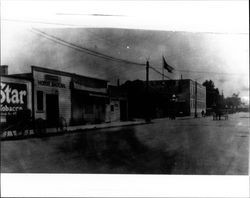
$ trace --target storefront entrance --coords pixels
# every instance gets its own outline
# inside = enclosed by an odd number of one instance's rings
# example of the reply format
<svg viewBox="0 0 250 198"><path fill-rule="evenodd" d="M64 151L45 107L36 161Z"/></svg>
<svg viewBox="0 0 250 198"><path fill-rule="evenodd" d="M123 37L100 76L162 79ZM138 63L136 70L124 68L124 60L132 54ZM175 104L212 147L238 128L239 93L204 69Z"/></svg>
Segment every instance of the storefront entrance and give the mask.
<svg viewBox="0 0 250 198"><path fill-rule="evenodd" d="M71 125L79 125L97 123L101 123L105 121L105 106L107 102L106 99L107 101L106 95L97 94L93 94L88 92L86 92L79 90L72 90L72 95L71 93L72 99L72 114Z"/></svg>
<svg viewBox="0 0 250 198"><path fill-rule="evenodd" d="M54 94L46 94L46 119L48 127L56 126L59 118L59 110L58 95Z"/></svg>

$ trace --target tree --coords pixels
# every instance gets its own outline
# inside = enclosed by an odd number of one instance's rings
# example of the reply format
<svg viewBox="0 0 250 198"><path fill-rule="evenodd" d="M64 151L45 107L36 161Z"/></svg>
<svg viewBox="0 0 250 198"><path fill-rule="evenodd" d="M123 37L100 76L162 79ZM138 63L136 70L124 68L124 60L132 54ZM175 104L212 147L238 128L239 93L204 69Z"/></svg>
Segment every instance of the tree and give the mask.
<svg viewBox="0 0 250 198"><path fill-rule="evenodd" d="M233 93L231 97L227 97L225 100L225 104L226 104L228 108L237 109L238 109L238 108L241 104L241 98L239 97L239 93L237 94Z"/></svg>
<svg viewBox="0 0 250 198"><path fill-rule="evenodd" d="M207 106L208 108L212 108L212 107L220 105L220 97L221 99L218 88L215 88L214 82L211 80L206 80L202 85L206 87L206 100Z"/></svg>

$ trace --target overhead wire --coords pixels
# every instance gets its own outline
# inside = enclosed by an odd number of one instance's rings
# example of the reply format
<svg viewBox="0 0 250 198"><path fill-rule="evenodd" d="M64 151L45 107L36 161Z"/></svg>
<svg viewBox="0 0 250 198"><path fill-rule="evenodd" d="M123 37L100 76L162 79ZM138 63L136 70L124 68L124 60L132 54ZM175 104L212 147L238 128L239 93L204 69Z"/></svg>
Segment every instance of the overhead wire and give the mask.
<svg viewBox="0 0 250 198"><path fill-rule="evenodd" d="M75 44L64 40L60 38L53 35L47 34L47 33L42 31L35 28L33 28L31 29L40 35L46 37L46 38L58 43L66 45L64 44L68 45L67 46L77 50L83 51L91 55L102 58L113 61L120 62L127 64L139 65L140 66L145 66L145 64L143 63L139 63L118 58L105 54L92 50L89 49Z"/></svg>
<svg viewBox="0 0 250 198"><path fill-rule="evenodd" d="M151 69L162 76L163 76L171 80L172 79L161 72L156 69L154 68L156 67L149 66L150 70Z"/></svg>
<svg viewBox="0 0 250 198"><path fill-rule="evenodd" d="M57 43L73 49L79 51L101 58L112 61L121 62L127 64L129 64L142 66L146 67L144 63L139 63L118 58L101 53L78 45L72 43L64 40L60 38L53 35L48 34L42 31L35 28L32 28L32 32L34 32L47 39ZM150 69L162 76L163 75L167 78L170 79L172 79L171 78L163 74L159 71L153 67L151 66L150 65Z"/></svg>
<svg viewBox="0 0 250 198"><path fill-rule="evenodd" d="M68 24L59 23L55 23L39 21L26 20L10 19L2 19L0 20L7 21L19 22L30 23L37 23L51 25L55 25L70 26L81 27L80 25ZM190 70L179 70L175 69L176 71L189 73L193 72L194 73L209 73L219 75L247 75L245 74L227 73L215 72L202 71ZM138 65L145 65L142 63L137 63L130 61L122 60L118 60L120 61L124 61L124 63ZM114 58L114 57L109 56L111 57L107 58L109 57L105 57L106 60L110 60ZM65 45L65 43L59 43L61 44L71 48L73 49L75 49L70 46ZM156 68L154 71L162 75L163 74L159 71L156 71ZM88 54L93 55L95 54L92 54L88 53ZM52 39L47 38L50 40L52 40ZM115 61L119 61L117 60L112 60ZM53 40L55 43L56 41ZM168 78L170 77L165 76ZM33 29L35 29L34 27ZM87 50L86 48L85 50ZM102 55L104 55L103 53ZM102 58L104 58L103 56Z"/></svg>
<svg viewBox="0 0 250 198"><path fill-rule="evenodd" d="M218 75L248 75L246 74L234 73L230 73L216 72L204 71L190 70L175 70L180 72L193 73L191 72L196 73L208 73Z"/></svg>
<svg viewBox="0 0 250 198"><path fill-rule="evenodd" d="M139 63L122 59L118 58L92 50L85 47L80 46L70 42L64 40L60 38L53 35L47 34L47 33L42 31L35 28L32 28L33 32L34 32L52 41L79 51L84 52L90 55L91 55L108 60L113 61L119 62L123 63L128 64L143 66L145 67L145 64L143 63ZM243 74L224 73L214 72L198 71L178 70L174 69L177 71L182 72L190 72L205 73L209 73L225 75L241 75ZM154 67L150 66L150 69L162 76L166 77L167 79L171 79L170 77L165 75Z"/></svg>
<svg viewBox="0 0 250 198"><path fill-rule="evenodd" d="M179 72L182 73L180 72L191 73L195 73L208 74L223 75L242 75L246 76L248 74L240 73L232 73L218 72L203 71L193 70L184 70L174 69L174 70ZM159 68L161 67L157 67L155 68Z"/></svg>
<svg viewBox="0 0 250 198"><path fill-rule="evenodd" d="M59 23L53 22L49 22L39 21L29 20L13 19L8 19L4 18L0 20L3 21L11 22L24 23L32 23L37 24L52 25L64 26L71 27L84 27L80 25L70 24Z"/></svg>

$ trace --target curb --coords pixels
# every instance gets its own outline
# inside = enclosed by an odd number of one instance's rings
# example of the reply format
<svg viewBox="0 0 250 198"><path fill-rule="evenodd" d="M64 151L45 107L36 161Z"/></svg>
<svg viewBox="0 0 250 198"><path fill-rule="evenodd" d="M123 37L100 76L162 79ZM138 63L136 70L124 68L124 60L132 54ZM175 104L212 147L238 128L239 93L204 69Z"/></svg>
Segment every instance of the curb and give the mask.
<svg viewBox="0 0 250 198"><path fill-rule="evenodd" d="M41 135L33 134L28 135L24 136L13 136L1 137L1 141L14 140L23 140L33 138L41 138L55 136L68 134L79 133L89 131L104 129L119 127L131 126L140 125L149 124L151 123L147 123L144 121L142 122L131 123L120 125L103 126L101 127L95 126L88 128L80 128L80 127L76 129L70 130L65 131L67 132L46 132L46 133Z"/></svg>

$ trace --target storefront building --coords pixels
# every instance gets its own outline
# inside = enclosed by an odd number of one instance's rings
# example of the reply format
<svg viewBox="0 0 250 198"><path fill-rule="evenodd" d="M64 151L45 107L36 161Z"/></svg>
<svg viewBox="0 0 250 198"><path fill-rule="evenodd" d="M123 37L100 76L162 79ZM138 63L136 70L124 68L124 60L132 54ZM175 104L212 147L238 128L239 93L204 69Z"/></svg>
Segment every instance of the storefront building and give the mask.
<svg viewBox="0 0 250 198"><path fill-rule="evenodd" d="M100 123L118 121L127 119L127 100L125 95L123 95L119 92L114 92L115 86L113 86L108 92L108 81L106 80L94 78L66 72L41 67L31 66L31 73L14 74L10 75L10 78L15 78L19 79L24 78L28 79L29 87L29 104L28 108L32 109L32 113L34 120L41 119L46 121L47 127L55 127L61 119L69 126L74 125L95 124ZM21 83L21 80L17 82Z"/></svg>
<svg viewBox="0 0 250 198"><path fill-rule="evenodd" d="M71 77L68 73L34 66L32 66L31 71L33 82L34 104L34 118L36 119L40 118L46 120L48 127L53 126L57 124L59 119L64 118L68 125L71 118L71 94L70 85Z"/></svg>
<svg viewBox="0 0 250 198"><path fill-rule="evenodd" d="M35 119L41 118L47 121L47 125L51 126L55 125L58 120L62 119L66 121L67 125L76 125L85 124L100 123L105 121L105 113L106 105L108 101L107 88L107 81L105 80L87 77L65 72L33 66L32 67L32 74L34 81L34 101Z"/></svg>
<svg viewBox="0 0 250 198"><path fill-rule="evenodd" d="M71 125L87 124L100 123L105 122L106 108L109 102L108 98L107 85L107 81L105 80L87 77L77 75L73 75L71 81L71 102L72 106L71 110L72 112L71 121Z"/></svg>

